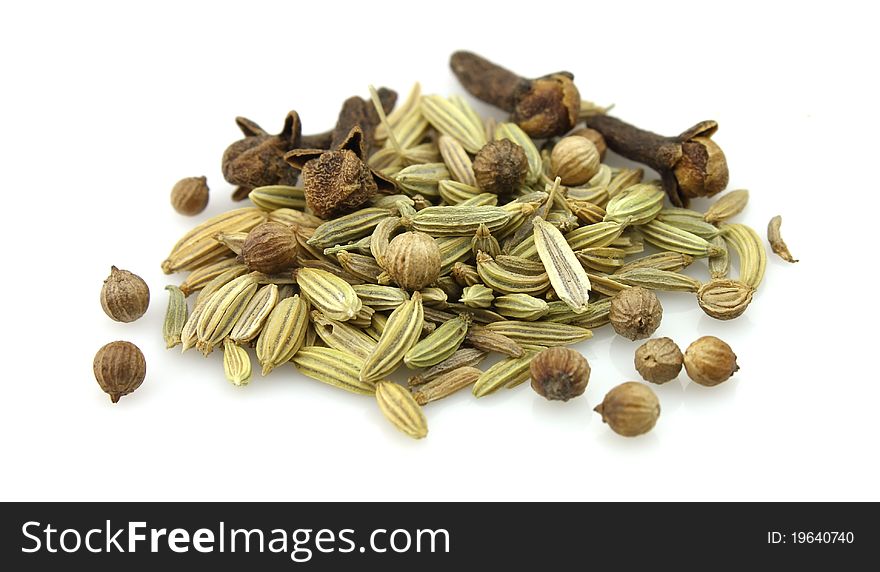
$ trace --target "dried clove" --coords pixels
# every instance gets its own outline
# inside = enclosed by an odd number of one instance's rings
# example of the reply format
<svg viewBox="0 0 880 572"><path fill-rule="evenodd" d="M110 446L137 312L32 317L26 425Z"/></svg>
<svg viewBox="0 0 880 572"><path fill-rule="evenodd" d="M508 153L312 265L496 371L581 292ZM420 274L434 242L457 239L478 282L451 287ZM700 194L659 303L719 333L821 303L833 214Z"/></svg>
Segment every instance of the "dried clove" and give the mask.
<svg viewBox="0 0 880 572"><path fill-rule="evenodd" d="M686 206L690 198L712 196L722 191L728 184L729 174L725 156L722 150L711 138L719 126L715 121L702 121L676 137L665 137L640 129L614 117L603 115L596 115L588 120L589 127L601 133L608 147L620 155L651 167L661 175L663 186L673 204L680 207Z"/></svg>
<svg viewBox="0 0 880 572"><path fill-rule="evenodd" d="M566 72L557 72L535 79L524 78L471 52L459 51L452 54L450 64L453 72L467 91L477 98L511 113L511 120L519 125L526 133L534 138L545 138L563 134L572 129L578 120L581 102L580 95L573 82L573 74Z"/></svg>
<svg viewBox="0 0 880 572"><path fill-rule="evenodd" d="M354 125L345 140L331 152L318 149L295 149L287 153L283 158L293 167L301 170L307 206L319 217L326 218L352 211L368 201L378 190L393 191L396 187L395 183L369 168L365 161L367 154L365 137L359 126Z"/></svg>
<svg viewBox="0 0 880 572"><path fill-rule="evenodd" d="M332 131L330 145L324 149L336 148L341 145L347 138L352 128L358 126L363 133L366 146L366 152L370 153L375 143L374 134L376 128L380 122L380 118L371 100L353 96L344 102L339 114L336 125ZM381 86L378 90L378 97L386 114L391 112L397 100L397 93L393 90ZM304 144L302 148L308 148Z"/></svg>

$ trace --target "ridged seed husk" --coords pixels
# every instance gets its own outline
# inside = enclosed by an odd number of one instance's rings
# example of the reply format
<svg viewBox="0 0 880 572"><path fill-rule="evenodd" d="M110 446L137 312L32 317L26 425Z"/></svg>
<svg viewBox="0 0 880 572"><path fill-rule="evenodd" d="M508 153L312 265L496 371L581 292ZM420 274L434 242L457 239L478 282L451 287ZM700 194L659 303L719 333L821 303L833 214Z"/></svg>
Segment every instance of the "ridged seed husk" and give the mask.
<svg viewBox="0 0 880 572"><path fill-rule="evenodd" d="M611 276L594 273L588 273L591 283L592 290L601 294L608 296L612 296L616 293L631 287L613 279L616 274Z"/></svg>
<svg viewBox="0 0 880 572"><path fill-rule="evenodd" d="M435 206L423 209L403 224L408 225L414 230L426 233L434 237L447 236L464 236L471 237L483 223L492 232L504 226L510 219L510 213L503 208L491 206Z"/></svg>
<svg viewBox="0 0 880 572"><path fill-rule="evenodd" d="M409 391L390 381L379 381L376 385L376 397L378 405L384 416L398 429L414 439L424 438L428 432L427 422L419 404L415 400Z"/></svg>
<svg viewBox="0 0 880 572"><path fill-rule="evenodd" d="M352 319L361 311L362 303L352 286L341 278L325 270L314 268L302 268L297 271L296 279L303 297L313 306L329 318L341 321L346 321Z"/></svg>
<svg viewBox="0 0 880 572"><path fill-rule="evenodd" d="M729 251L726 240L721 236L716 236L709 242L717 248L717 253L708 258L708 264L710 275L712 279L720 279L728 277L730 270L730 260Z"/></svg>
<svg viewBox="0 0 880 572"><path fill-rule="evenodd" d="M539 256L546 270L550 282L559 299L567 303L575 313L583 313L587 308L589 302L590 282L588 277L573 251L561 233L554 227L539 217L534 220L534 237Z"/></svg>
<svg viewBox="0 0 880 572"><path fill-rule="evenodd" d="M389 317L375 349L365 361L360 372L360 380L368 382L377 381L391 374L402 362L406 353L417 343L421 333L424 319L424 311L420 294L416 291L410 299L394 310Z"/></svg>
<svg viewBox="0 0 880 572"><path fill-rule="evenodd" d="M623 232L628 225L617 221L607 221L579 228L566 234L565 238L572 250L576 251L592 247L603 247L611 245ZM511 254L516 254L512 250Z"/></svg>
<svg viewBox="0 0 880 572"><path fill-rule="evenodd" d="M476 184L471 160L463 146L456 139L442 134L438 141L439 150L451 176L456 181L474 187Z"/></svg>
<svg viewBox="0 0 880 572"><path fill-rule="evenodd" d="M447 179L441 180L438 184L438 193L441 199L448 205L452 206L465 204L466 201L476 200L479 196L478 204L467 203L471 206L497 206L498 196L493 193L483 193L477 186Z"/></svg>
<svg viewBox="0 0 880 572"><path fill-rule="evenodd" d="M425 163L412 165L402 169L392 176L400 189L410 195L421 195L427 197L434 197L439 196L438 182L450 179L450 173L444 163Z"/></svg>
<svg viewBox="0 0 880 572"><path fill-rule="evenodd" d="M247 385L251 379L252 371L252 367L250 358L246 350L235 343L235 342L228 338L224 341L223 352L224 356L223 360L225 377L232 383L237 386Z"/></svg>
<svg viewBox="0 0 880 572"><path fill-rule="evenodd" d="M293 227L308 228L315 229L326 221L314 215L303 212L299 210L287 208L274 209L269 214L267 219L271 222L280 222Z"/></svg>
<svg viewBox="0 0 880 572"><path fill-rule="evenodd" d="M421 405L444 398L476 382L483 372L475 367L460 367L443 374L439 376L434 380L423 385L413 392L413 396L416 402Z"/></svg>
<svg viewBox="0 0 880 572"><path fill-rule="evenodd" d="M717 248L712 246L708 241L694 234L657 220L654 220L647 224L640 226L639 230L646 241L662 249L698 257L710 256L718 253Z"/></svg>
<svg viewBox="0 0 880 572"><path fill-rule="evenodd" d="M226 212L211 218L189 231L176 243L171 252L162 264L162 271L169 274L184 270L195 270L228 256L228 249L223 245L217 242L214 237L219 233L246 232L267 220L267 213L255 207L247 207Z"/></svg>
<svg viewBox="0 0 880 572"><path fill-rule="evenodd" d="M546 301L526 294L511 294L497 297L494 302L495 309L503 316L527 321L534 321L539 319L546 315L550 309Z"/></svg>
<svg viewBox="0 0 880 572"><path fill-rule="evenodd" d="M478 273L484 284L496 291L506 294L514 294L519 293L536 295L546 291L550 286L550 281L546 272L538 275L531 275L512 272L503 268L488 255L484 253L477 253L477 267Z"/></svg>
<svg viewBox="0 0 880 572"><path fill-rule="evenodd" d="M272 185L254 188L247 196L255 206L267 211L272 211L282 208L297 209L302 210L306 207L305 194L304 188L284 185Z"/></svg>
<svg viewBox="0 0 880 572"><path fill-rule="evenodd" d="M373 257L349 252L343 251L336 254L339 265L346 271L367 282L375 282L383 271L383 269Z"/></svg>
<svg viewBox="0 0 880 572"><path fill-rule="evenodd" d="M390 241L398 230L402 228L400 217L389 217L382 220L378 223L370 236L370 252L378 264L384 268L385 266L385 257Z"/></svg>
<svg viewBox="0 0 880 572"><path fill-rule="evenodd" d="M742 224L723 224L721 233L730 246L736 251L740 261L739 268L740 272L739 281L756 290L762 281L765 272L767 261L767 254L762 240L752 228Z"/></svg>
<svg viewBox="0 0 880 572"><path fill-rule="evenodd" d="M329 347L355 355L363 362L375 349L377 342L358 328L353 326L349 323L332 320L317 311L311 311L311 318L317 336Z"/></svg>
<svg viewBox="0 0 880 572"><path fill-rule="evenodd" d="M195 347L198 341L197 328L199 321L207 303L207 300L200 303L196 303L193 310L190 314L181 332L181 351L185 352L189 349Z"/></svg>
<svg viewBox="0 0 880 572"><path fill-rule="evenodd" d="M422 96L420 110L425 119L442 134L458 140L469 153L476 154L486 144L487 140L482 123L477 116L475 122L473 113L468 113L462 99L446 98L436 95Z"/></svg>
<svg viewBox="0 0 880 572"><path fill-rule="evenodd" d="M715 226L703 220L702 213L688 209L674 208L663 209L657 216L656 219L667 224L709 240L719 235L719 229Z"/></svg>
<svg viewBox="0 0 880 572"><path fill-rule="evenodd" d="M229 333L246 308L248 303L257 290L260 277L260 273L252 273L235 279L219 289L207 300L196 327L197 339L197 346L204 355L210 354L215 345L219 344Z"/></svg>
<svg viewBox="0 0 880 572"><path fill-rule="evenodd" d="M467 367L475 367L481 363L489 353L475 348L460 348L448 358L417 375L408 377L408 385L412 387L418 386L424 384L456 369Z"/></svg>
<svg viewBox="0 0 880 572"><path fill-rule="evenodd" d="M568 324L544 322L506 321L489 324L485 327L490 331L501 334L521 344L530 344L550 347L574 344L592 337L592 331L586 328Z"/></svg>
<svg viewBox="0 0 880 572"><path fill-rule="evenodd" d="M233 267L240 267L243 271L247 268L230 253L230 257L221 259L191 272L179 287L181 291L187 297L196 291L198 291L217 277Z"/></svg>
<svg viewBox="0 0 880 572"><path fill-rule="evenodd" d="M644 224L656 217L662 211L665 193L657 187L651 184L636 184L618 194L609 201L605 207L606 215L604 220L622 223L628 219L631 226Z"/></svg>
<svg viewBox="0 0 880 572"><path fill-rule="evenodd" d="M729 320L738 317L744 313L751 301L755 291L751 286L738 281L727 279L714 279L700 287L697 295L699 305L707 315L720 320Z"/></svg>
<svg viewBox="0 0 880 572"><path fill-rule="evenodd" d="M448 358L457 350L464 340L471 321L470 315L460 315L441 325L430 334L413 346L404 356L404 363L411 369L430 367Z"/></svg>
<svg viewBox="0 0 880 572"><path fill-rule="evenodd" d="M374 284L361 284L353 286L353 289L364 305L371 307L377 311L393 310L409 299L409 295L406 290L397 287Z"/></svg>
<svg viewBox="0 0 880 572"><path fill-rule="evenodd" d="M452 269L456 263L463 261L469 258L471 254L471 239L468 237L441 237L436 240L441 256L441 261L440 276L448 274Z"/></svg>
<svg viewBox="0 0 880 572"><path fill-rule="evenodd" d="M481 326L472 326L468 331L465 338L467 343L474 348L486 352L497 352L512 357L521 357L524 352L523 347L510 337Z"/></svg>
<svg viewBox="0 0 880 572"><path fill-rule="evenodd" d="M196 305L210 298L218 290L232 281L248 273L248 269L244 264L232 266L218 275L202 287L196 298Z"/></svg>
<svg viewBox="0 0 880 572"><path fill-rule="evenodd" d="M169 293L169 299L163 326L163 336L166 343L166 348L171 348L181 343L181 334L186 323L187 319L188 308L186 299L182 291L176 286L170 285L165 288Z"/></svg>
<svg viewBox="0 0 880 572"><path fill-rule="evenodd" d="M716 224L724 222L743 211L748 203L749 194L747 190L736 190L727 192L723 195L708 208L704 216L705 221L712 224Z"/></svg>
<svg viewBox="0 0 880 572"><path fill-rule="evenodd" d="M274 368L291 360L303 344L309 321L309 307L305 300L296 295L278 303L269 315L257 340L256 349L256 354L262 369L262 375L268 375Z"/></svg>
<svg viewBox="0 0 880 572"><path fill-rule="evenodd" d="M516 387L529 379L530 373L529 366L533 357L543 348L539 347L529 346L521 358L510 357L497 362L480 375L473 387L473 395L478 398L491 394L503 387L510 388Z"/></svg>
<svg viewBox="0 0 880 572"><path fill-rule="evenodd" d="M257 337L262 329L264 323L279 299L279 290L277 284L268 284L259 288L246 307L244 311L233 327L229 334L229 338L235 342L241 344L246 343Z"/></svg>
<svg viewBox="0 0 880 572"><path fill-rule="evenodd" d="M613 279L618 282L631 286L639 286L653 290L687 292L696 293L702 285L700 281L683 274L652 268L637 268L628 271L614 274Z"/></svg>
<svg viewBox="0 0 880 572"><path fill-rule="evenodd" d="M607 273L613 273L624 265L624 261L627 254L624 250L612 247L600 247L598 248L588 248L580 250L575 253L578 260L585 268Z"/></svg>
<svg viewBox="0 0 880 572"><path fill-rule="evenodd" d="M662 252L646 256L628 262L618 269L615 273L622 273L639 268L652 268L674 272L676 272L688 266L693 262L694 258L688 255L676 252Z"/></svg>
<svg viewBox="0 0 880 572"><path fill-rule="evenodd" d="M385 208L368 207L346 215L335 218L322 224L314 230L314 232L308 240L308 244L322 249L365 237L372 233L378 224L383 220L391 216L391 212Z"/></svg>
<svg viewBox="0 0 880 572"><path fill-rule="evenodd" d="M347 352L332 348L318 347L304 347L297 352L292 359L292 363L302 374L332 386L354 393L364 395L373 395L376 389L373 383L360 380L359 373L363 363L361 359Z"/></svg>

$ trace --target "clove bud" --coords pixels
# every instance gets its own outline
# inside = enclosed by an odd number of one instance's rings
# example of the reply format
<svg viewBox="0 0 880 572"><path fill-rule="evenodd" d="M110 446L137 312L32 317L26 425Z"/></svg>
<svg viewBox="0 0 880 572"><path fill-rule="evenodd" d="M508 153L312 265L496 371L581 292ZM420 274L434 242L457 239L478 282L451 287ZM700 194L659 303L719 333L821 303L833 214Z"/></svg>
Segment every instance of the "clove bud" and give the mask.
<svg viewBox="0 0 880 572"><path fill-rule="evenodd" d="M452 54L450 64L453 72L467 91L477 98L511 113L511 119L533 138L545 138L563 134L572 129L577 122L581 101L580 95L573 81L573 74L566 72L557 72L535 79L524 78L471 52L459 51Z"/></svg>
<svg viewBox="0 0 880 572"><path fill-rule="evenodd" d="M656 170L661 176L664 188L672 203L678 207L686 206L690 198L712 196L722 191L728 184L729 174L725 156L721 149L711 138L719 126L715 121L702 121L676 137L665 137L635 127L617 118L604 115L595 115L588 120L589 127L601 133L608 147L623 157L642 163Z"/></svg>

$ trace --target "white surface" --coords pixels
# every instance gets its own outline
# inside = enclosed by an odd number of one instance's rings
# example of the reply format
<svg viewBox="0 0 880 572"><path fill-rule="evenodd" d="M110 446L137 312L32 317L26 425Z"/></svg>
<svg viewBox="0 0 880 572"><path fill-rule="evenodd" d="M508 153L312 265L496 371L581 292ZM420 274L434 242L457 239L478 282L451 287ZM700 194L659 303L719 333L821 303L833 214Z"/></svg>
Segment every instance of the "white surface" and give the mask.
<svg viewBox="0 0 880 572"><path fill-rule="evenodd" d="M711 4L540 2L513 6L474 2L410 3L203 3L3 3L0 26L4 227L2 394L0 398L0 496L4 499L878 499L877 455L876 288L862 285L877 272L852 266L873 259L877 208L877 141L876 36L868 3L760 3L756 9ZM638 377L631 364L636 343L613 337L607 327L581 347L594 369L586 395L566 404L544 402L527 385L476 401L467 392L426 407L431 435L414 443L386 423L370 398L351 395L300 376L291 366L239 390L223 379L220 351L205 361L195 352L164 351L161 334L167 284L183 278L163 276L158 266L180 234L199 221L232 205L219 168L222 151L240 136L232 118L242 114L277 133L289 108L301 112L306 133L331 127L342 99L373 84L392 86L404 96L414 79L429 93L461 92L447 66L449 53L465 46L529 75L569 68L586 99L616 104L619 117L671 135L701 119L715 118L731 170L730 188L749 188L753 198L741 219L763 233L771 215L784 214L783 234L801 263L789 266L771 254L765 282L746 316L728 324L711 320L684 294L662 295L665 313L658 335L672 336L683 348L699 335L716 334L732 344L742 369L731 381L711 390L680 380L658 388L663 413L654 432L631 441L614 435L591 410L613 385ZM92 378L91 362L98 347L115 339L132 340L147 354L148 376L142 388L113 407ZM129 325L111 322L98 306L99 287L111 264L137 272L147 280L154 296L147 317ZM213 193L208 211L194 220L179 216L169 207L168 194L176 179L206 174Z"/></svg>

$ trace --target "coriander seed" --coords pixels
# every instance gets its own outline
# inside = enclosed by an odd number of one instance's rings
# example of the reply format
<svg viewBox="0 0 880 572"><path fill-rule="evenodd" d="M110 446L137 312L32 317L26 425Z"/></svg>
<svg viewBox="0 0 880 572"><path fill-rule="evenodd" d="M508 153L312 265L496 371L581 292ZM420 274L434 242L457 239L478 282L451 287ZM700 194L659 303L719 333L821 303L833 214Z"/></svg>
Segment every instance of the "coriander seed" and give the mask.
<svg viewBox="0 0 880 572"><path fill-rule="evenodd" d="M553 148L551 155L551 168L554 175L560 177L562 185L577 186L587 182L598 173L600 166L600 153L595 144L585 137L575 136L568 136L559 140Z"/></svg>
<svg viewBox="0 0 880 572"><path fill-rule="evenodd" d="M536 393L549 400L558 400L565 401L583 394L589 381L591 369L586 358L578 352L569 348L559 347L550 347L539 352L532 360L530 364L531 386Z"/></svg>
<svg viewBox="0 0 880 572"><path fill-rule="evenodd" d="M635 368L646 381L658 384L662 384L672 380L679 375L683 365L683 356L677 344L671 339L667 337L648 340L636 350L634 360Z"/></svg>
<svg viewBox="0 0 880 572"><path fill-rule="evenodd" d="M640 287L632 287L620 291L612 298L610 314L610 321L616 333L631 340L643 339L652 335L659 326L662 318L662 307L656 295L653 291Z"/></svg>
<svg viewBox="0 0 880 572"><path fill-rule="evenodd" d="M134 273L112 266L110 276L105 280L101 291L100 302L105 313L112 319L119 322L127 323L132 322L143 316L148 308L150 299L149 289L144 280Z"/></svg>
<svg viewBox="0 0 880 572"><path fill-rule="evenodd" d="M206 182L206 177L190 177L182 179L175 184L171 192L171 203L174 209L180 214L187 216L194 216L205 210L209 200L209 189Z"/></svg>
<svg viewBox="0 0 880 572"><path fill-rule="evenodd" d="M727 380L738 370L737 357L727 343L714 336L704 336L692 343L687 349L684 355L684 363L688 376L695 382L704 386L715 386Z"/></svg>
<svg viewBox="0 0 880 572"><path fill-rule="evenodd" d="M607 393L602 403L594 409L615 433L627 437L634 437L648 432L654 427L660 414L660 406L658 398L652 389L644 384L630 381L617 386Z"/></svg>
<svg viewBox="0 0 880 572"><path fill-rule="evenodd" d="M273 274L292 268L295 264L298 247L298 243L294 230L288 225L277 222L266 222L257 226L248 233L241 250L241 257L249 269L268 274Z"/></svg>
<svg viewBox="0 0 880 572"><path fill-rule="evenodd" d="M517 190L524 181L528 172L528 160L523 148L507 139L500 139L486 144L477 154L473 162L473 169L477 184L481 190L500 195L510 194Z"/></svg>
<svg viewBox="0 0 880 572"><path fill-rule="evenodd" d="M385 255L385 263L386 271L399 286L407 290L414 291L420 290L438 279L442 260L438 245L432 237L424 233L412 231L400 234L389 242Z"/></svg>
<svg viewBox="0 0 880 572"><path fill-rule="evenodd" d="M116 341L103 346L97 353L94 359L93 366L94 375L102 390L109 395L114 404L123 396L132 393L142 384L146 374L146 362L141 350L135 345L126 341Z"/></svg>

